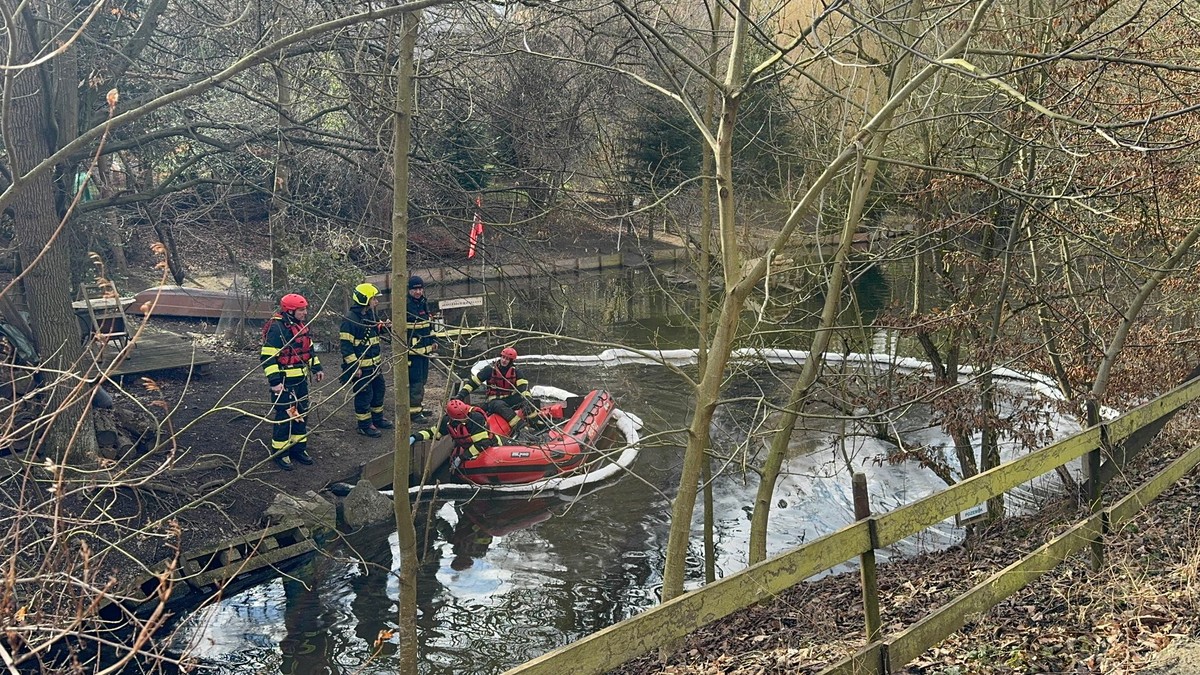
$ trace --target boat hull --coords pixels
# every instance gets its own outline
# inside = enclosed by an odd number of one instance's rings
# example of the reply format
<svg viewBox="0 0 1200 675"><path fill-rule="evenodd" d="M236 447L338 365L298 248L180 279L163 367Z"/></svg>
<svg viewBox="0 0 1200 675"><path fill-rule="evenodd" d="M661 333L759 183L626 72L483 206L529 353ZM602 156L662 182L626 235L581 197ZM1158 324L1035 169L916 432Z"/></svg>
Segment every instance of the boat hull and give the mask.
<svg viewBox="0 0 1200 675"><path fill-rule="evenodd" d="M138 293L126 311L132 314L214 319L229 318L267 319L275 312L275 305L269 301L257 300L234 292L166 285L149 288Z"/></svg>
<svg viewBox="0 0 1200 675"><path fill-rule="evenodd" d="M460 472L462 478L472 483L483 485L508 485L529 483L573 472L586 464L595 454L597 444L612 417L615 405L610 393L602 390L593 390L584 396L542 408L542 415L554 423L548 431L534 442L506 444L489 448L479 456L463 463ZM503 420L493 416L488 420L494 431L504 436L508 426Z"/></svg>

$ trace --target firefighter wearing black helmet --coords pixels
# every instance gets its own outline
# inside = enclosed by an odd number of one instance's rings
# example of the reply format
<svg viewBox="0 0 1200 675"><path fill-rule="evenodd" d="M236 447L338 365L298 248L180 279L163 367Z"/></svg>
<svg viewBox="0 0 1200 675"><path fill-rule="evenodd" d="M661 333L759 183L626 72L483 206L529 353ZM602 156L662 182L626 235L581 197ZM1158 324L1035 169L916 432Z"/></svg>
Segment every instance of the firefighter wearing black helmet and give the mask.
<svg viewBox="0 0 1200 675"><path fill-rule="evenodd" d="M308 381L310 373L318 383L323 379L322 367L312 345L312 340L306 323L308 303L302 295L292 293L281 297L279 310L264 324L260 361L271 392L273 406L271 454L275 462L283 469L289 471L293 469L293 462L309 465L314 463L307 451L307 437L306 416L309 408Z"/></svg>
<svg viewBox="0 0 1200 675"><path fill-rule="evenodd" d="M406 331L408 343L409 405L410 416L415 420L423 420L426 415L423 406L424 392L429 371L429 358L438 349L433 334L432 317L427 300L424 295L424 283L422 277L414 275L408 279L406 305Z"/></svg>
<svg viewBox="0 0 1200 675"><path fill-rule="evenodd" d="M528 380L521 375L516 365L518 354L514 347L507 347L501 350L500 357L494 362L484 367L465 380L455 398L469 403L471 392L478 388L484 388L487 400L485 407L486 413L499 415L509 422L511 435L515 435L527 422L535 426L541 425L538 408L534 403L530 394ZM525 410L525 418L517 414L517 410Z"/></svg>
<svg viewBox="0 0 1200 675"><path fill-rule="evenodd" d="M390 329L390 322L381 321L376 312L379 301L379 289L371 283L363 283L356 286L351 296L352 306L340 325L339 335L342 364L341 383L351 385L358 433L371 437L381 437L381 429L391 429L395 425L384 417L384 404L386 389L386 377L381 368L382 362L380 335Z"/></svg>

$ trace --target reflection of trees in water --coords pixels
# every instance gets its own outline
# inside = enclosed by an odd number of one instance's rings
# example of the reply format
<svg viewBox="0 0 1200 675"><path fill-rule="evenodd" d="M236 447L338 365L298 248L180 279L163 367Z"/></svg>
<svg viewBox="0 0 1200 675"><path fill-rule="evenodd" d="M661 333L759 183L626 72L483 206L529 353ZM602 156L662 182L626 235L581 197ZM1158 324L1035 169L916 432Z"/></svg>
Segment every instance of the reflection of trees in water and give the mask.
<svg viewBox="0 0 1200 675"><path fill-rule="evenodd" d="M342 612L338 611L339 599L344 598L347 590L342 584L342 577L332 571L341 564L325 556L317 556L283 578L285 635L280 641L279 646L282 656L280 672L285 675L321 672L339 673L339 655L351 652L361 652L361 646L344 631L329 629L341 624Z"/></svg>
<svg viewBox="0 0 1200 675"><path fill-rule="evenodd" d="M978 396L974 385L964 385L954 392L935 397L929 395L937 387L926 372L877 364L867 366L851 360L827 362L821 380L815 385L797 423L795 438L816 437L823 447L845 446L851 449L862 445L862 438L894 445L899 439L907 447L917 447L945 426L948 415L974 415L973 402ZM769 420L786 401L789 387L799 371L799 366L731 366L732 371L711 429L715 442L740 443L762 430L774 429ZM1000 381L995 394L1004 419L1012 428L1001 428L1001 437L1030 450L1052 441L1053 404L1031 394L1027 383ZM886 461L887 457L863 457L850 454L849 459ZM939 438L942 443L950 441L943 433Z"/></svg>
<svg viewBox="0 0 1200 675"><path fill-rule="evenodd" d="M566 272L529 279L495 279L487 284L487 325L512 327L516 331L534 331L645 347L654 344L695 346L693 319L696 310L694 294L659 284L652 270L641 268L624 268L617 270L589 273ZM485 293L483 286L462 284L445 288L446 298ZM557 351L578 352L586 348L566 343L555 345ZM482 323L481 309L475 308L475 323ZM459 316L450 316L451 323L458 323Z"/></svg>
<svg viewBox="0 0 1200 675"><path fill-rule="evenodd" d="M494 344L517 338L523 330L556 334L637 348L694 348L698 342L694 320L698 314L699 290L695 283L674 283L678 276L669 269L624 268L586 273L564 272L528 279L491 279L485 288L480 284L451 286L444 289L447 297L481 294L488 290L485 322L480 308L472 308L475 323L512 327L513 335L484 338ZM759 310L745 314L742 332L743 344L806 349L822 300L810 287L773 286L770 295L759 296ZM854 302L843 303L859 317L844 322L848 325L860 324L863 328L845 333L843 343L861 351L865 346L866 329L892 298L893 287L880 265L859 267L852 287ZM595 350L587 346L547 338L544 345L531 347L534 352L579 353ZM720 302L720 292L712 294L712 303Z"/></svg>
<svg viewBox="0 0 1200 675"><path fill-rule="evenodd" d="M350 578L349 585L352 592L351 609L356 618L355 635L369 646L374 644L382 631L394 629L397 616L396 607L388 592L389 578L396 566L393 554L392 539L393 527L374 527L349 537L347 542L358 559L358 574ZM395 645L387 640L382 646L381 654L387 655L395 652Z"/></svg>
<svg viewBox="0 0 1200 675"><path fill-rule="evenodd" d="M553 630L564 627L544 625L545 618L562 612L548 609L547 603L558 606L562 598L551 597L540 583L518 584L498 592L491 585L498 578L503 579L516 570L537 573L538 565L519 553L520 542L538 541L538 550L545 550L541 538L521 531L548 520L570 505L559 497L530 498L523 496L511 498L477 498L460 502L421 502L416 505L418 539L422 545L418 584L419 624L422 631L422 655L439 672L498 672L508 665L527 660L546 650L546 645L531 641L526 633L529 624ZM508 543L508 555L488 564L480 564L494 544L511 535L514 539ZM513 617L529 617L525 622Z"/></svg>

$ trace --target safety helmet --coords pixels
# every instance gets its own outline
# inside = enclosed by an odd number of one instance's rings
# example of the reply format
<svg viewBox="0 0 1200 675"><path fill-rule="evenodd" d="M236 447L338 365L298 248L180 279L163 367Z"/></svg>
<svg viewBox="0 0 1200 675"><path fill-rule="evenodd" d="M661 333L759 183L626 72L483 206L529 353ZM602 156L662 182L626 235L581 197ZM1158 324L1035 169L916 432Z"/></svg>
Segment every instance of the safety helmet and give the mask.
<svg viewBox="0 0 1200 675"><path fill-rule="evenodd" d="M446 410L451 419L460 420L466 419L470 410L470 405L467 403L458 399L452 399L447 403Z"/></svg>
<svg viewBox="0 0 1200 675"><path fill-rule="evenodd" d="M369 304L370 300L379 294L379 289L374 285L370 283L362 283L355 287L352 297L356 304L365 306Z"/></svg>
<svg viewBox="0 0 1200 675"><path fill-rule="evenodd" d="M307 308L308 302L304 296L294 293L290 293L283 296L280 301L280 309L285 312L293 312L297 310Z"/></svg>
<svg viewBox="0 0 1200 675"><path fill-rule="evenodd" d="M407 288L411 290L415 288L423 288L425 284L421 276L414 275L409 278L407 285Z"/></svg>
<svg viewBox="0 0 1200 675"><path fill-rule="evenodd" d="M518 354L514 347L507 347L502 349L500 353L501 358L506 359L512 362L516 361Z"/></svg>

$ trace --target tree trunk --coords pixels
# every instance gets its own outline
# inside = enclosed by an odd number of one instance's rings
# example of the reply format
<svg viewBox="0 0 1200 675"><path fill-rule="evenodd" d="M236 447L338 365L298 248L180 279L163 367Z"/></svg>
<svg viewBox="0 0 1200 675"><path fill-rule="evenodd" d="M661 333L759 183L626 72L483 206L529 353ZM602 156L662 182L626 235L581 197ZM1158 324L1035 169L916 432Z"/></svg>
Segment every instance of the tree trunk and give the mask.
<svg viewBox="0 0 1200 675"><path fill-rule="evenodd" d="M707 339L711 329L711 320L709 310L711 292L710 283L712 262L711 257L713 218L712 200L714 189L713 173L715 160L711 147L702 147L701 184L701 214L699 240L700 244L698 278L699 301L698 332L699 336L698 355L698 368L702 373L706 368L708 345ZM712 457L706 453L702 468L704 524L705 583L713 583L716 579L715 556L715 510L712 477ZM713 29L710 48L714 54L719 52L719 35L724 13L714 5L710 10L710 23ZM710 127L715 116L717 89L711 85L707 88L704 112L704 123ZM715 80L717 72L717 62L713 61L709 71ZM707 447L712 447L710 438L703 443Z"/></svg>
<svg viewBox="0 0 1200 675"><path fill-rule="evenodd" d="M159 425L154 416L135 406L128 406L114 408L117 428L127 436L131 445L136 446L139 453L144 453L154 449L159 440Z"/></svg>
<svg viewBox="0 0 1200 675"><path fill-rule="evenodd" d="M418 645L417 618L417 577L419 561L416 535L411 509L406 490L410 475L411 454L407 440L411 432L411 419L409 415L408 374L405 358L394 358L393 374L396 428L394 454L395 519L397 528L401 562L399 583L400 597L398 616L400 651L400 672L405 675L417 675ZM414 60L420 15L420 11L401 14L401 38L397 68L393 147L394 153L394 185L392 227L392 270L391 289L406 288L407 272L407 250L409 175L409 154L411 146L412 116L414 108Z"/></svg>
<svg viewBox="0 0 1200 675"><path fill-rule="evenodd" d="M746 284L747 276L739 277L741 272L736 241L735 209L732 161L732 139L737 117L738 99L730 93L741 84L749 0L741 0L735 21L728 68L721 94L721 114L716 137L711 145L715 170L716 200L724 275L725 296L718 316L709 354L696 389L696 407L689 430L688 444L684 457L679 489L674 500L664 568L663 602L682 594L691 522L697 496L699 479L708 454L710 424L716 407L726 364L732 351L741 311L754 284ZM708 282L702 278L701 286Z"/></svg>
<svg viewBox="0 0 1200 675"><path fill-rule="evenodd" d="M114 457L105 450L116 448L118 444L118 431L115 416L113 410L93 410L93 416L96 436L98 445L102 454L111 459Z"/></svg>
<svg viewBox="0 0 1200 675"><path fill-rule="evenodd" d="M287 259L290 241L288 236L287 213L290 200L290 178L291 174L289 150L284 131L288 123L287 112L291 109L292 93L289 75L279 64L273 66L273 71L276 77L278 93L278 133L269 221L269 232L272 276L271 281L273 290L283 290L288 283Z"/></svg>
<svg viewBox="0 0 1200 675"><path fill-rule="evenodd" d="M774 488L800 412L812 387L819 379L825 355L837 326L842 294L854 235L861 223L865 202L872 189L878 162L871 160L860 166L855 178L849 210L844 224L839 247L835 255L825 292L825 301L818 328L798 381L794 384L778 430L774 434L768 455L765 461L752 515L749 543L749 563L753 565L766 559L766 535ZM871 151L878 152L882 147L887 134L879 134L870 145Z"/></svg>
<svg viewBox="0 0 1200 675"><path fill-rule="evenodd" d="M94 409L92 412L99 454L107 459L114 460L125 458L135 450L140 453L153 446L153 440L157 435L143 426L140 422L131 428L123 423L122 409Z"/></svg>
<svg viewBox="0 0 1200 675"><path fill-rule="evenodd" d="M103 234L111 260L116 270L122 275L126 275L130 269L124 249L124 237L119 228L115 209L108 208L98 217L100 230ZM101 199L111 198L115 193L112 172L112 155L103 155L99 160L98 166L100 178L98 187Z"/></svg>
<svg viewBox="0 0 1200 675"><path fill-rule="evenodd" d="M150 216L152 220L152 225L164 249L164 253L169 272L177 285L182 285L186 274L179 257L178 249L173 235L173 231L169 223L157 218Z"/></svg>
<svg viewBox="0 0 1200 675"><path fill-rule="evenodd" d="M82 350L78 321L71 306L69 254L63 226L56 208L54 180L50 173L44 171L29 179L23 176L52 152L46 114L46 91L39 76L39 67L14 72L6 72L5 87L11 95L9 117L3 133L15 179L12 190L21 196L11 204L17 247L25 268L22 283L32 321L32 329L37 348L44 358L42 374L50 385L45 410L51 413L50 424L39 431L48 454L62 463L83 464L94 460L96 446L86 397L70 394L77 381L59 373L68 373L75 367ZM29 63L37 52L28 22L18 20L9 25L16 63Z"/></svg>

